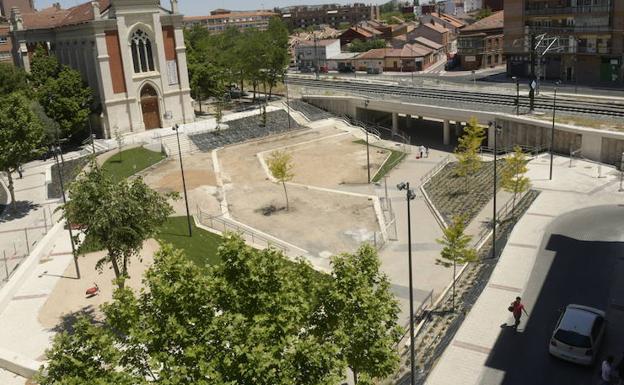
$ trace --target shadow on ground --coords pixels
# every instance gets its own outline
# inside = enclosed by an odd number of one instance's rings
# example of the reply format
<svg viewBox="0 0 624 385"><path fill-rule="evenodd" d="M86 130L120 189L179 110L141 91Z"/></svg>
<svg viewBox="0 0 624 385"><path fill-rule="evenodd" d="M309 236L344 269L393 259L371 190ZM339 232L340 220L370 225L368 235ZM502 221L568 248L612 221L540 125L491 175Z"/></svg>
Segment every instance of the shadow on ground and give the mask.
<svg viewBox="0 0 624 385"><path fill-rule="evenodd" d="M3 205L0 205L0 213L2 213L0 217L0 223L3 223L22 218L26 216L33 210L37 209L41 206L30 201L17 201L14 206L9 204L5 206L5 211L3 212Z"/></svg>
<svg viewBox="0 0 624 385"><path fill-rule="evenodd" d="M517 331L505 325L501 325L501 332L488 358L481 384L511 385L532 384L590 384L597 381L598 363L591 367L575 365L552 357L548 351L549 339L558 319L561 310L571 303L585 305L607 310L611 294L617 285L616 266L619 258L624 252L624 242L581 241L567 236L552 234L542 249L536 261L523 299L530 314L529 323L522 323ZM606 336L622 333L621 327L612 331L614 325L610 324ZM607 352L604 346L598 357L620 352ZM510 293L510 303L515 295ZM507 312L503 307L500 312Z"/></svg>

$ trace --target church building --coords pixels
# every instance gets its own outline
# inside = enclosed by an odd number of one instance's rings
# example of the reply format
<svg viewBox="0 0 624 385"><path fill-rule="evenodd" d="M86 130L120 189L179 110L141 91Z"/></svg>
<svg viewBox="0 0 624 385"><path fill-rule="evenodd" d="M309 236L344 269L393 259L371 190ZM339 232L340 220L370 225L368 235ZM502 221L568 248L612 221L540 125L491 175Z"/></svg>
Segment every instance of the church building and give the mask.
<svg viewBox="0 0 624 385"><path fill-rule="evenodd" d="M42 47L58 58L59 62L79 71L87 83L94 91L94 108L98 115L97 123L102 137L111 138L117 133L136 132L194 121L194 112L191 101L183 32L183 16L179 13L177 0L170 0L170 9L163 8L158 0L96 0L63 10L58 3L49 8L38 11L16 7L11 8L11 32L13 39L14 60L29 72L31 59L37 47Z"/></svg>

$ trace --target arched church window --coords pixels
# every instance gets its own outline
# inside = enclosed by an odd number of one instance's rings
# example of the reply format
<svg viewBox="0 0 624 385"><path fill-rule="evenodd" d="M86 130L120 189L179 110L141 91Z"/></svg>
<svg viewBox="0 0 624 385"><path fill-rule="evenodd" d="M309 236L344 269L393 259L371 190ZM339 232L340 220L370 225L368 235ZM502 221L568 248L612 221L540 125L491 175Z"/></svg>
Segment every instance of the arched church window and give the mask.
<svg viewBox="0 0 624 385"><path fill-rule="evenodd" d="M135 73L154 71L154 62L151 44L151 42L147 34L139 28L132 34L131 41L131 50Z"/></svg>

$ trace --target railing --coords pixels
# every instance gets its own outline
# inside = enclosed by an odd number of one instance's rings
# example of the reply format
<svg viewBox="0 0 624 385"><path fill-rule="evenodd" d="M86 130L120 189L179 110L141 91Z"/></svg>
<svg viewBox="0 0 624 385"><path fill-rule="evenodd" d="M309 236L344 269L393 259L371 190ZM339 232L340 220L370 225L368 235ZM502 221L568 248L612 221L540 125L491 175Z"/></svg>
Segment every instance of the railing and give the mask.
<svg viewBox="0 0 624 385"><path fill-rule="evenodd" d="M530 154L532 158L536 157L536 156L545 151L548 147L539 145L535 146L521 145L515 145L511 146L505 146L503 147L497 146L496 155L502 155L513 152L515 151L515 147L520 147L523 153ZM494 148L487 146L481 146L479 150L481 154L487 153L488 154L494 154Z"/></svg>
<svg viewBox="0 0 624 385"><path fill-rule="evenodd" d="M426 316L433 306L433 296L434 292L432 289L428 294L423 300L418 308L414 312L414 323L417 324L421 322ZM404 325L404 332L395 344L395 349L398 350L400 346L404 345L403 341L405 341L409 337L410 329L410 319ZM415 329L415 338L418 333Z"/></svg>
<svg viewBox="0 0 624 385"><path fill-rule="evenodd" d="M215 216L204 212L198 208L198 216L199 222L203 225L223 233L224 232L234 232L239 234L248 242L253 245L267 248L272 247L282 251L285 254L289 255L292 250L289 246L275 240L273 240L247 227L242 226L226 219L221 216Z"/></svg>
<svg viewBox="0 0 624 385"><path fill-rule="evenodd" d="M580 5L575 7L569 7L535 8L533 9L529 8L525 10L527 15L556 15L565 14L588 13L598 13L602 12L607 13L611 11L611 5Z"/></svg>
<svg viewBox="0 0 624 385"><path fill-rule="evenodd" d="M443 159L424 175L420 178L421 185L423 185L427 183L431 178L441 170L449 163L450 163L452 159L452 155L448 155Z"/></svg>
<svg viewBox="0 0 624 385"><path fill-rule="evenodd" d="M26 258L37 244L41 240L60 218L61 212L53 212L49 206L41 208L40 217L27 227L0 231L0 288L4 282L8 281L12 274Z"/></svg>
<svg viewBox="0 0 624 385"><path fill-rule="evenodd" d="M573 166L573 162L575 159L581 159L582 157L582 149L580 148L576 149L572 149L571 147L570 151L569 162L569 168L572 168Z"/></svg>
<svg viewBox="0 0 624 385"><path fill-rule="evenodd" d="M530 190L525 191L517 194L516 198L508 201L496 212L496 219L497 223L507 220L509 215L513 213L514 208L515 210L514 203L519 203ZM492 234L492 228L486 225L481 231L478 236L478 240L474 244L478 249L482 246Z"/></svg>

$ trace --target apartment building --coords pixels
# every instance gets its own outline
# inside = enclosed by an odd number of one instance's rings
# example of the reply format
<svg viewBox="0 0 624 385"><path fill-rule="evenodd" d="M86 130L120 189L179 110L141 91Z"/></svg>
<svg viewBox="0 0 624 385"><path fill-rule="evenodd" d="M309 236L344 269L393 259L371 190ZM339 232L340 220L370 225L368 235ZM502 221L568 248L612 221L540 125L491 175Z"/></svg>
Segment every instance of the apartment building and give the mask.
<svg viewBox="0 0 624 385"><path fill-rule="evenodd" d="M552 79L560 79L567 82L610 84L624 84L623 77L624 1L620 0L505 0L504 49L507 60L507 72L510 76L533 77L539 76ZM551 46L550 50L545 51L546 46Z"/></svg>
<svg viewBox="0 0 624 385"><path fill-rule="evenodd" d="M224 9L218 9L213 11L208 16L188 16L184 17L183 22L185 28L189 28L198 25L207 28L210 32L217 33L222 32L228 28L233 27L243 31L251 28L262 31L268 29L269 20L273 17L278 16L278 14L270 11L232 11Z"/></svg>
<svg viewBox="0 0 624 385"><path fill-rule="evenodd" d="M458 49L457 52L461 69L466 70L474 70L504 64L503 47L503 29L504 11L499 11L468 26L461 30L457 42Z"/></svg>
<svg viewBox="0 0 624 385"><path fill-rule="evenodd" d="M328 4L309 6L292 6L279 9L283 21L287 24L290 29L305 28L312 26L327 25L337 28L342 24L348 24L353 25L365 20L371 20L378 19L380 15L379 7L375 5L368 5L361 3L355 3L350 5Z"/></svg>

